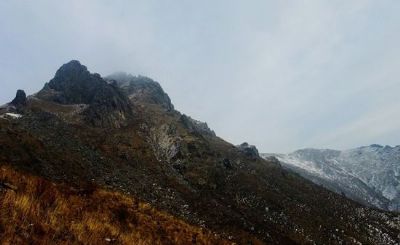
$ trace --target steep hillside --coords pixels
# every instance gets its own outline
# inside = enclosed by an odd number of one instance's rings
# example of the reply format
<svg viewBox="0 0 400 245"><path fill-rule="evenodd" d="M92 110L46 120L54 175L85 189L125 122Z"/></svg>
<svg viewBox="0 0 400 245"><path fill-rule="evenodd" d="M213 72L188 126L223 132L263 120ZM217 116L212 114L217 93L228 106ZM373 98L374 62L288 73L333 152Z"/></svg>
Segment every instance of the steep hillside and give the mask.
<svg viewBox="0 0 400 245"><path fill-rule="evenodd" d="M122 194L101 189L92 184L81 186L70 186L63 184L56 184L38 177L16 171L4 164L0 170L0 244L124 244L232 244L225 241L215 234L203 228L190 225L172 216L154 209L148 204Z"/></svg>
<svg viewBox="0 0 400 245"><path fill-rule="evenodd" d="M283 154L275 154L275 155L282 163L285 167L289 168L303 176L338 193L343 194L352 199L365 204L387 210L393 210L400 211L400 146L394 147L375 145L361 147L345 151L310 149L299 150L293 153L287 155ZM266 158L274 154L263 154Z"/></svg>
<svg viewBox="0 0 400 245"><path fill-rule="evenodd" d="M65 86L54 86L50 91L58 89L56 99L52 96L43 96L49 90L48 85L36 95L28 96L24 105L7 104L0 109L0 163L8 163L16 169L49 179L54 182L71 185L93 183L106 189L113 190L132 196L191 224L209 229L225 238L240 244L277 244L310 243L323 244L336 243L395 244L400 240L400 215L364 207L342 196L322 188L303 178L282 168L275 159L265 160L259 157L256 147L246 144L235 146L219 138L206 124L193 119L175 110L168 96L157 82L145 77L135 77L124 74L113 75L105 79L93 74L78 78L67 73L54 81ZM83 86L83 92L68 93L83 83L91 84L92 79L95 84L101 84L99 90L91 91L91 86ZM86 70L86 67L74 68L78 64L74 61L63 65L61 74L65 71ZM91 100L93 94L102 100Z"/></svg>

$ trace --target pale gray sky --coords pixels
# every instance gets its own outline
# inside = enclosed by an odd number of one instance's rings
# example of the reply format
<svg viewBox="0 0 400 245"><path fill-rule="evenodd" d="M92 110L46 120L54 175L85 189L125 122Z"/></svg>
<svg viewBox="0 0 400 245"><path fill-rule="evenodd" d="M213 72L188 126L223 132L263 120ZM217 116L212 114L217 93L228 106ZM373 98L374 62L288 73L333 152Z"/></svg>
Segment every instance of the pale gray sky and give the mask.
<svg viewBox="0 0 400 245"><path fill-rule="evenodd" d="M1 0L0 5L0 71L1 77L0 104L10 101L19 87L29 93L36 92L52 77L59 66L72 59L78 59L92 71L105 76L115 71L122 71L149 76L158 81L170 96L177 109L197 119L208 122L218 135L235 144L245 141L255 145L263 152L289 152L299 148L310 147L342 149L375 143L396 145L400 143L400 47L400 0L350 0L268 1L204 0L200 1L178 0L145 0L141 1L103 0L31 0Z"/></svg>

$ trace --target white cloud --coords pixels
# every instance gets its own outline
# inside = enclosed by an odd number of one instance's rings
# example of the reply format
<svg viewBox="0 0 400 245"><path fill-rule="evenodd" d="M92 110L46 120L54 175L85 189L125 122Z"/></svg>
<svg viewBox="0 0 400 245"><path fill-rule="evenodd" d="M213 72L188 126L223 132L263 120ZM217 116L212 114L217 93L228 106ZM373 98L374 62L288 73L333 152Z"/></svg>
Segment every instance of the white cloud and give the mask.
<svg viewBox="0 0 400 245"><path fill-rule="evenodd" d="M386 107L378 108L363 115L359 118L330 132L326 132L326 133L311 140L319 144L328 145L340 145L342 149L353 147L355 143L359 145L362 145L375 143L375 140L383 137L389 139L390 143L398 145L400 143L393 141L398 139L400 135L399 129L400 121L400 117L399 113L400 107L400 102ZM349 141L349 137L351 137L351 144Z"/></svg>

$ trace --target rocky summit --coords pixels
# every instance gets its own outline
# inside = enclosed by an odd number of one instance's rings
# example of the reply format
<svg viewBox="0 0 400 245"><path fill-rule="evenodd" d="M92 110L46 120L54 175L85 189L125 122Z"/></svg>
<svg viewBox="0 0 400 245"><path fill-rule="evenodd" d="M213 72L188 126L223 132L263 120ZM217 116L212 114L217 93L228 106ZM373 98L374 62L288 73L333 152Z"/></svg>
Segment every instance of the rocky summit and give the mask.
<svg viewBox="0 0 400 245"><path fill-rule="evenodd" d="M26 95L24 90L17 90L16 97L9 103L12 105L17 106L15 107L20 107L25 106L27 102Z"/></svg>
<svg viewBox="0 0 400 245"><path fill-rule="evenodd" d="M0 109L0 213L0 241L9 244L52 241L56 243L79 244L103 243L130 244L134 243L153 244L380 244L398 244L400 240L400 214L367 207L324 188L283 167L275 157L264 159L260 157L256 148L246 143L236 146L221 139L207 125L175 110L168 95L164 92L159 83L149 78L124 74L115 74L105 77L92 73L77 61L71 61L62 66L40 92L25 98L20 92L17 100ZM15 103L20 107L18 116L3 116L17 112L8 111Z"/></svg>
<svg viewBox="0 0 400 245"><path fill-rule="evenodd" d="M120 127L125 124L132 113L128 100L121 90L112 84L107 83L99 74L91 74L86 67L80 64L79 61L74 60L65 64L59 68L54 77L50 82L45 84L44 88L36 94L36 98L52 102L63 105L76 105L87 106L83 115L85 120L95 126L102 126L106 127L111 126L116 127Z"/></svg>
<svg viewBox="0 0 400 245"><path fill-rule="evenodd" d="M142 76L133 76L126 73L121 72L119 73L114 73L106 77L106 78L110 83L114 83L125 91L131 101L144 101L148 103L158 104L168 111L173 111L174 107L169 97L163 90L158 82L156 82L150 78Z"/></svg>

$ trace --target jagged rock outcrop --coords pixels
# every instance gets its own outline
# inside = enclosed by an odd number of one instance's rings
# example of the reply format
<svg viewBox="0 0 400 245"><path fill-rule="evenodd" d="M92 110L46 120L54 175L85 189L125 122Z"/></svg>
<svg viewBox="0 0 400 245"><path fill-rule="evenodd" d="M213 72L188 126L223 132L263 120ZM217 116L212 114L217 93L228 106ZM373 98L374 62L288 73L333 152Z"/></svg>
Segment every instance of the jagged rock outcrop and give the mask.
<svg viewBox="0 0 400 245"><path fill-rule="evenodd" d="M180 118L180 120L187 129L192 133L197 133L203 135L216 136L215 132L208 127L207 123L196 120L184 114L182 114Z"/></svg>
<svg viewBox="0 0 400 245"><path fill-rule="evenodd" d="M237 147L218 137L201 133L203 127L198 128L188 119L182 121L181 114L173 109L169 99L150 81L134 81L131 87L131 80L104 80L99 75L91 74L77 62L73 62L67 67L62 67L54 79L36 96L29 96L25 114L17 120L0 120L0 165L10 165L14 169L37 175L56 182L80 187L87 184L100 186L137 198L193 224L210 229L237 244L398 244L400 229L400 216L394 213L368 208L325 189L279 166L275 161L265 160L259 157L257 149L247 143ZM126 120L126 127L117 128L109 120L111 116L123 122L116 113L122 111L124 116L130 111L123 109L125 102L135 110L131 120ZM88 123L76 118L82 116L87 120L95 117L87 113L93 109L104 122L99 124L105 128L98 128L96 123ZM133 225L138 218L122 212L116 212L113 218L124 221L130 220ZM33 232L43 233L39 223L28 229ZM119 236L115 236L115 243L122 243ZM64 116L59 116L56 111L63 111ZM104 199L103 202L113 202L113 199ZM42 185L37 193L41 195ZM0 237L3 230L0 223ZM135 203L128 203L128 208ZM191 240L196 243L194 236ZM68 236L68 232L61 235Z"/></svg>
<svg viewBox="0 0 400 245"><path fill-rule="evenodd" d="M163 160L169 163L183 157L187 153L186 146L182 138L177 135L175 126L166 124L163 124L158 127L154 127L149 129L149 140L154 150L155 155L159 161Z"/></svg>
<svg viewBox="0 0 400 245"><path fill-rule="evenodd" d="M159 83L147 77L143 76L133 76L129 74L120 72L112 74L106 77L109 83L115 82L129 97L132 102L146 103L159 105L163 108L168 111L173 111L174 107L168 95L164 91L161 87Z"/></svg>
<svg viewBox="0 0 400 245"><path fill-rule="evenodd" d="M257 149L254 145L250 145L246 142L243 143L237 146L239 150L240 150L245 153L248 157L252 157L254 158L259 157L259 153Z"/></svg>
<svg viewBox="0 0 400 245"><path fill-rule="evenodd" d="M68 105L75 104L86 104L88 106L82 113L87 121L95 126L105 127L109 126L116 127L120 127L126 124L128 119L132 116L132 109L129 100L119 88L108 83L98 74L92 74L87 70L86 66L81 65L79 61L73 60L63 65L56 73L54 78L47 83L41 91L37 93L36 97L40 99Z"/></svg>
<svg viewBox="0 0 400 245"><path fill-rule="evenodd" d="M1 106L0 107L0 117L3 118L7 118L12 119L19 118L24 112L27 105L27 98L25 92L22 90L17 90L15 98L10 102Z"/></svg>
<svg viewBox="0 0 400 245"><path fill-rule="evenodd" d="M27 102L27 100L26 95L24 90L17 90L16 96L10 103L10 104L15 106L17 107L26 106Z"/></svg>

